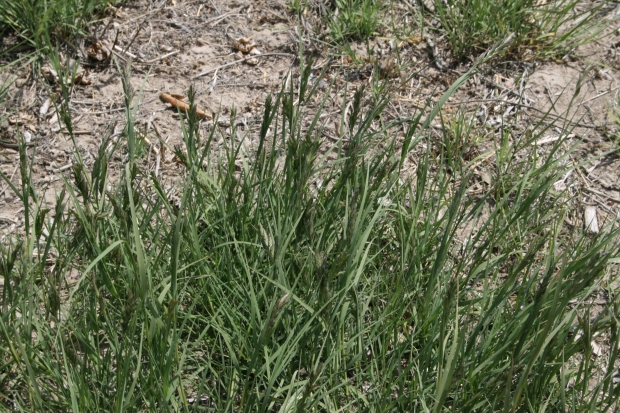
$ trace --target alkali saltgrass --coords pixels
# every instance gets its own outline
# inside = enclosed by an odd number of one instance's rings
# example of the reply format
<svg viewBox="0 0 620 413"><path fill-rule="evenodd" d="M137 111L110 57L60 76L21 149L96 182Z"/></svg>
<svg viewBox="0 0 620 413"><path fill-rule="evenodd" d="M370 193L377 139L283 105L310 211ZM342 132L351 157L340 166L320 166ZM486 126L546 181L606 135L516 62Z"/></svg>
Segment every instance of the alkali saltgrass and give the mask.
<svg viewBox="0 0 620 413"><path fill-rule="evenodd" d="M336 158L328 162L319 149L323 113L308 106L317 89L302 65L300 78L266 101L257 146L249 156L243 147L247 137L233 126L228 135L214 126L206 137L192 113L181 122L185 147L176 149L188 172L174 203L158 178L141 167L134 147L116 146L126 158L118 182L110 182L108 141L105 137L90 171L76 158L72 176L52 207L45 207L31 182L31 152L20 146L21 185L13 188L24 205L25 233L0 245L0 273L4 279L0 307L0 401L6 410L50 412L297 411L439 412L444 411L614 411L620 387L612 378L617 366L617 351L596 358L589 343L602 334L609 348L618 349L618 302L615 294L596 316L591 312L593 295L617 282L618 230L591 235L563 223L571 200L552 185L567 172L563 139L545 152L533 144L548 129L541 124L518 140L506 126L495 150L495 179L481 194L471 196L471 169L464 156L469 130L457 117L444 146L434 144L425 131L454 86L425 121L418 116L375 128L388 101L387 93L370 100L361 88L351 100L351 109L341 122L343 139L332 149ZM403 161L415 150L418 155L415 173L405 180ZM128 125L133 124L132 90L126 88ZM65 277L78 273L79 282L69 285ZM395 138L405 127L404 141ZM221 134L225 145L215 144Z"/></svg>

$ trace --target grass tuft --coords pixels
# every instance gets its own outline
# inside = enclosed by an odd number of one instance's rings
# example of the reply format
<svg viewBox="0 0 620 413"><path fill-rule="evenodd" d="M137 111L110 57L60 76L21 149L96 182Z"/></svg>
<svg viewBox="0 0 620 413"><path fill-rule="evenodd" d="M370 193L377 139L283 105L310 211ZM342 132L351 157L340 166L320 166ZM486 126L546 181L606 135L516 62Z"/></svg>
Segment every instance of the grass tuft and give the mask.
<svg viewBox="0 0 620 413"><path fill-rule="evenodd" d="M47 54L51 52L54 46L59 42L74 39L87 33L86 27L92 21L92 17L97 11L101 11L110 2L106 0L32 0L22 1L0 0L0 28L5 36L13 33L19 40L19 44L24 44L33 48L37 51Z"/></svg>
<svg viewBox="0 0 620 413"><path fill-rule="evenodd" d="M291 82L266 102L257 150L251 157L240 149L246 137L232 127L220 152L213 143L224 133L215 126L203 137L194 112L181 119L185 149L177 148L187 170L178 202L171 201L160 180L137 165L129 125L125 130L129 145L108 147L105 138L91 172L78 163L52 211L44 209L32 186L28 151L21 144L22 189L16 188L27 218L25 235L0 246L0 273L4 282L0 304L0 404L21 411L381 411L608 411L616 408L620 385L613 380L617 354L612 351L607 360L595 360L590 343L602 334L613 350L619 345L617 295L609 294L609 301L593 316L593 297L618 281L618 229L592 235L564 223L571 199L553 186L567 171L563 138L545 153L533 143L547 131L541 124L521 139L510 139L508 128L495 151L494 178L482 192L473 194L473 178L466 152L470 131L459 117L439 145L426 133L438 107L424 123L419 115L396 124L380 122L389 99L386 93L369 104L363 89L358 90L341 120L342 138L330 151L335 157L328 162L320 150L322 105L311 111L317 90L309 81L310 71L302 68L299 89ZM126 164L118 182L111 182L106 164L115 151L127 152ZM415 173L407 179L402 163L414 150L420 155ZM136 103L127 98L126 124L133 125ZM438 102L439 107L467 75ZM396 136L405 129L404 141Z"/></svg>
<svg viewBox="0 0 620 413"><path fill-rule="evenodd" d="M594 7L586 7L578 0L543 1L533 0L507 0L495 1L473 0L453 0L447 2L436 0L433 14L441 23L439 30L446 38L450 44L454 58L458 61L466 59L473 60L490 46L511 33L515 35L514 45L505 53L521 60L560 58L573 52L577 47L593 37L599 32L597 14L604 7L604 2Z"/></svg>
<svg viewBox="0 0 620 413"><path fill-rule="evenodd" d="M357 39L366 40L374 34L379 26L381 17L379 12L382 2L378 0L335 0L334 5L334 10L329 19L328 24L334 39L339 42L352 39Z"/></svg>

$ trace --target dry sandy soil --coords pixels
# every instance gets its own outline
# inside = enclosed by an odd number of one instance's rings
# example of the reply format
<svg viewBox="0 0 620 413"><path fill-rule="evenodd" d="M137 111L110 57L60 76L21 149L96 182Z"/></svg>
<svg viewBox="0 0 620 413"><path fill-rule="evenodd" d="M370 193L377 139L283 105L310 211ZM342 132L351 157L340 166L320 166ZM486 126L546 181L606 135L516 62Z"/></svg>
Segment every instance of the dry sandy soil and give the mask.
<svg viewBox="0 0 620 413"><path fill-rule="evenodd" d="M293 82L299 77L299 39L307 56L313 56L313 75L327 69L320 93L330 93L325 121L324 146L332 145L339 134L334 124L339 123L342 98L377 74L390 84L393 98L384 115L395 119L408 117L434 104L466 67L443 70L433 60L438 57L421 34L400 42L385 36L370 41L375 53L369 57L365 44L352 44L362 63L340 56L319 40L317 17L291 14L285 0L135 1L117 9L111 7L92 31L93 38L82 41L78 65L87 80L73 88L70 102L77 145L88 169L105 137L117 141L125 125L124 93L118 68L131 64L131 82L136 93L141 92L137 120L146 146L142 167L155 171L171 191L185 172L170 149L183 141L178 112L158 98L163 91L186 95L190 85L195 85L197 106L218 119L203 121L202 128L206 134L214 127L222 129L221 146L231 127L231 111L236 111L235 125L245 136L244 151L252 151L266 96L278 92L290 72ZM478 153L493 147L501 122L516 124L515 133L524 133L534 126L551 125L539 146L549 145L564 134L571 134L568 143L578 144L571 160L582 165L557 186L569 188L582 205L596 206L600 221L620 215L620 160L617 153L609 153L619 132L612 116L620 82L620 39L618 10L611 10L606 16L606 36L577 51L579 58L558 62L507 62L498 72L488 68L462 86L450 100L443 113L446 120L458 110L475 116L480 136L473 149ZM0 169L18 185L19 171L16 143L18 131L30 142L28 153L34 157L33 181L46 202L52 202L64 179L71 180L71 163L74 158L73 142L55 113L59 87L44 69L41 74L22 69L4 73L13 81L4 111L12 117L1 128ZM3 237L19 231L23 223L19 201L7 184L0 182L0 232ZM234 46L236 39L251 37L261 54L252 61ZM87 57L97 41L104 41L113 52L108 61L100 62ZM116 151L110 169L112 180L123 165L123 151ZM405 22L413 7L404 2L392 10ZM481 181L494 179L482 163L477 171ZM441 123L434 124L434 131L441 134ZM415 169L415 154L408 160Z"/></svg>

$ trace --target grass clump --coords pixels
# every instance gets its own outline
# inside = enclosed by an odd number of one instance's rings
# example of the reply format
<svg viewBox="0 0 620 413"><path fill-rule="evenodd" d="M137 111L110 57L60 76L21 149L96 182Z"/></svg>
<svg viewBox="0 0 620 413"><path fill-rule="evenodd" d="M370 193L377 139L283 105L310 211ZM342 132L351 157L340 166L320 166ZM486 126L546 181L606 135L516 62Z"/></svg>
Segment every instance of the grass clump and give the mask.
<svg viewBox="0 0 620 413"><path fill-rule="evenodd" d="M335 0L334 5L334 11L328 19L328 24L335 41L343 41L349 39L357 39L366 40L374 34L380 23L381 16L379 12L381 5L381 1L377 0Z"/></svg>
<svg viewBox="0 0 620 413"><path fill-rule="evenodd" d="M559 140L550 153L538 153L532 143L546 132L542 127L518 141L503 140L497 149L496 179L481 195L469 196L472 179L462 145L451 144L449 153L425 136L432 117L422 123L419 116L376 128L389 99L369 99L358 89L342 122L341 140L332 150L335 156L330 162L319 151L322 110L310 111L316 89L309 81L310 70L302 70L301 83L266 101L256 149L251 157L242 150L243 137L233 126L220 151L214 143L221 131L214 127L207 136L201 135L195 113L183 120L184 147L176 150L188 173L177 202L172 202L157 177L140 168L130 155L118 182L109 182L107 139L103 143L91 172L76 164L72 177L51 211L44 207L31 186L26 146L20 147L22 186L15 189L24 203L26 220L25 237L0 246L0 269L4 282L0 307L0 403L25 411L377 411L604 411L614 408L620 388L612 379L617 355L612 351L606 360L595 360L589 343L602 333L613 350L619 345L617 295L594 318L590 313L592 295L618 279L609 261L618 256L617 231L591 236L563 223L569 200L552 186L566 172ZM404 178L403 161L415 150L419 150L418 167L410 178ZM467 140L467 127L454 128L450 141ZM67 275L78 273L78 283L66 284ZM531 157L514 156L531 148ZM405 128L404 141L394 137Z"/></svg>
<svg viewBox="0 0 620 413"><path fill-rule="evenodd" d="M30 0L22 1L0 0L0 28L5 35L14 34L19 40L19 44L25 44L39 51L45 51L49 52L51 47L58 41L65 41L87 33L87 27L96 11L102 9L110 2L106 0Z"/></svg>
<svg viewBox="0 0 620 413"><path fill-rule="evenodd" d="M440 31L450 43L453 55L457 60L474 59L491 45L511 33L515 33L515 44L506 52L520 59L541 59L560 57L572 52L576 47L595 35L596 17L603 4L590 8L585 8L579 0L566 0L543 2L536 0L505 0L495 1L473 0L451 0L447 2L436 0L434 4L435 11L432 15L441 21Z"/></svg>

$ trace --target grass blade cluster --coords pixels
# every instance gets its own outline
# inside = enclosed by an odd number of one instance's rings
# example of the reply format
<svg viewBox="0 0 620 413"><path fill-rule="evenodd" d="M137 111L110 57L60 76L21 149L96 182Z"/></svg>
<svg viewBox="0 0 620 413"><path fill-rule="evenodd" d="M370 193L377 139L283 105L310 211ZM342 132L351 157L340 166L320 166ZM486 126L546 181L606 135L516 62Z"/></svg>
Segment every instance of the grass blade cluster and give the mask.
<svg viewBox="0 0 620 413"><path fill-rule="evenodd" d="M620 385L613 380L616 352L601 362L592 354L591 340L604 334L612 350L618 348L618 302L614 295L594 317L591 297L617 280L617 231L591 236L564 224L567 198L552 186L566 171L561 140L547 153L538 152L535 133L518 140L503 139L495 151L497 179L482 193L473 195L470 168L463 160L463 145L435 144L419 116L393 125L380 122L388 97L374 100L358 89L341 124L342 140L325 157L320 146L322 110L310 110L319 82L309 83L310 70L302 70L299 85L290 80L277 97L267 99L256 148L250 157L244 149L244 135L232 126L229 135L215 127L204 137L194 112L181 121L185 147L176 150L187 171L178 202L172 202L158 177L141 169L131 153L118 183L109 181L106 138L91 171L77 163L53 210L45 209L29 183L29 160L25 145L21 148L22 198L27 216L25 236L0 247L0 272L4 283L0 304L0 404L20 411L243 411L247 412L296 411L610 411L616 407ZM415 149L418 169L407 179L402 163ZM455 133L449 139L464 141L469 137ZM215 145L221 133L225 145ZM66 282L77 273L78 283ZM397 138L404 125L405 139ZM528 158L515 155L530 150Z"/></svg>
<svg viewBox="0 0 620 413"><path fill-rule="evenodd" d="M86 26L91 20L94 13L100 10L111 2L100 0L34 0L22 1L0 0L0 29L5 34L15 35L19 40L19 44L24 44L40 52L49 53L57 41L75 38L86 33Z"/></svg>
<svg viewBox="0 0 620 413"><path fill-rule="evenodd" d="M560 58L572 52L580 45L597 35L598 14L604 6L604 2L592 7L587 7L577 0L565 0L545 2L534 0L504 0L500 1L468 0L459 0L447 1L437 0L433 2L435 10L434 14L441 22L440 31L445 35L451 46L454 57L458 60L473 58L483 52L491 45L510 33L514 33L516 37L513 47L506 52L520 59L530 60L537 59Z"/></svg>

